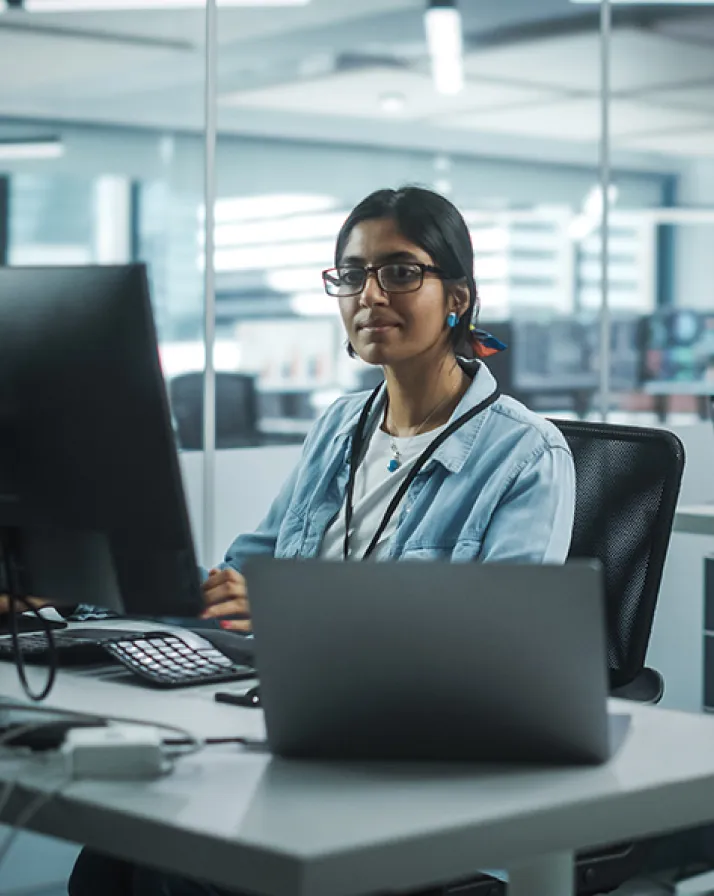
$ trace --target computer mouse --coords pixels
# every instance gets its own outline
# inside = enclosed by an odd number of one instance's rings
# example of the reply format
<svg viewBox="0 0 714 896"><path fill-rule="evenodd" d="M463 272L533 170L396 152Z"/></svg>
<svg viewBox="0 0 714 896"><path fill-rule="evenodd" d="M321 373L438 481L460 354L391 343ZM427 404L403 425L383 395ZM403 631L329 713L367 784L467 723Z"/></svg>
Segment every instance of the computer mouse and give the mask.
<svg viewBox="0 0 714 896"><path fill-rule="evenodd" d="M199 626L194 627L190 625L185 627L211 644L231 660L238 665L254 665L255 651L253 639L239 633L216 628L211 628Z"/></svg>

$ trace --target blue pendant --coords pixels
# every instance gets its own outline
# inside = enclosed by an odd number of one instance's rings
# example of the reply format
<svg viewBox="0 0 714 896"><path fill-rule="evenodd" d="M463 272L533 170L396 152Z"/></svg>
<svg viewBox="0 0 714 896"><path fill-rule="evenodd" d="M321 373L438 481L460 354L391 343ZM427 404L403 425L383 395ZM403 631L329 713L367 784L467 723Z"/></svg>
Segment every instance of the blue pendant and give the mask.
<svg viewBox="0 0 714 896"><path fill-rule="evenodd" d="M398 459L391 459L388 464L388 471L393 473L398 469L400 465Z"/></svg>

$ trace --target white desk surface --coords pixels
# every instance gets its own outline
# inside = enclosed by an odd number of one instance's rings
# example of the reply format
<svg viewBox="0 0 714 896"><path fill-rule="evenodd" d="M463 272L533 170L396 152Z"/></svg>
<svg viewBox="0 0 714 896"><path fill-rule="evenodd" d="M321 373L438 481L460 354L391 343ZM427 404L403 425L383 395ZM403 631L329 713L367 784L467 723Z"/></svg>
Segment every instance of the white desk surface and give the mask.
<svg viewBox="0 0 714 896"><path fill-rule="evenodd" d="M35 830L235 889L275 896L340 896L414 889L467 876L484 867L535 868L560 859L563 885L557 892L568 892L572 880L571 851L714 820L714 721L711 717L619 704L615 708L633 713L633 725L625 743L612 762L597 768L527 770L462 765L352 764L283 761L244 747L208 747L203 753L181 759L172 775L150 783L72 782L42 809L31 824ZM170 693L90 680L84 674L62 672L48 705L88 709L180 724L202 733L256 734L262 723L260 711L215 705L211 688ZM60 777L50 760L0 758L0 780L17 782L3 820L12 821L34 792L54 789ZM12 667L0 668L0 693L10 698L19 694ZM518 892L546 892L529 885Z"/></svg>
<svg viewBox="0 0 714 896"><path fill-rule="evenodd" d="M674 531L694 534L714 536L714 503L697 505L683 505L677 508L674 524Z"/></svg>

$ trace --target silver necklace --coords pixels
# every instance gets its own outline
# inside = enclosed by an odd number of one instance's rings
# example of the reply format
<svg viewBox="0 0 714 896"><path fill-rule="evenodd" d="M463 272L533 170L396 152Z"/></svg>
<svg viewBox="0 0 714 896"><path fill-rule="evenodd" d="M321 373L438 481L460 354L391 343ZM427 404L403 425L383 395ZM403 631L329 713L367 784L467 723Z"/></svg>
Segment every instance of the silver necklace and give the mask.
<svg viewBox="0 0 714 896"><path fill-rule="evenodd" d="M390 432L389 437L389 443L392 456L388 463L388 471L392 473L399 469L402 465L402 454L394 436ZM442 401L437 404L414 432L409 437L407 445L411 445L414 438L419 435L427 424L432 418L453 396L447 396ZM387 418L387 424L390 429L392 428Z"/></svg>

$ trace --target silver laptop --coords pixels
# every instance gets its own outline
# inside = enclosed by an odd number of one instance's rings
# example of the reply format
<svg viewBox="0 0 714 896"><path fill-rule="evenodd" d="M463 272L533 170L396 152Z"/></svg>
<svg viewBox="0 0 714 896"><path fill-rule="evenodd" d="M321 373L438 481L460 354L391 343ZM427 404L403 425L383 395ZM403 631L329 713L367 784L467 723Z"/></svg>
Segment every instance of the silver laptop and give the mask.
<svg viewBox="0 0 714 896"><path fill-rule="evenodd" d="M285 757L403 760L451 760L541 763L599 763L610 757L610 743L606 703L608 682L601 570L597 563L578 561L562 566L540 566L430 562L354 563L264 559L253 561L247 569L261 694L270 749Z"/></svg>

